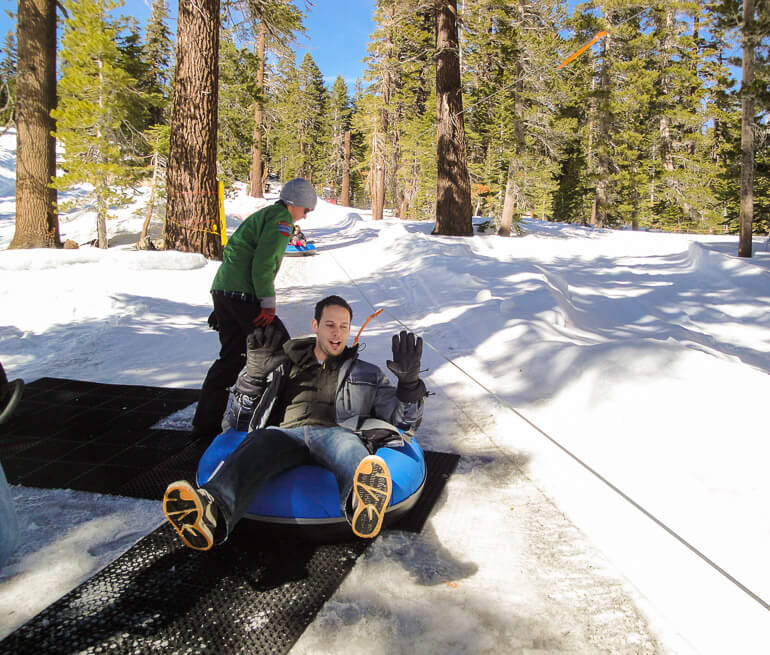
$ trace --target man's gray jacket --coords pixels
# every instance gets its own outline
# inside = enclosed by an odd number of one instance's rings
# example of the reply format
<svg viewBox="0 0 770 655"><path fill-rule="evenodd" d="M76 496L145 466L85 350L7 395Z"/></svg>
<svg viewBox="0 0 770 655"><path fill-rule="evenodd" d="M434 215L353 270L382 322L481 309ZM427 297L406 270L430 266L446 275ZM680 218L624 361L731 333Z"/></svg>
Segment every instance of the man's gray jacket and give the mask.
<svg viewBox="0 0 770 655"><path fill-rule="evenodd" d="M335 404L337 424L359 433L383 429L395 432L394 427L408 440L421 422L424 403L424 390L418 394L419 400L403 401L398 398L396 389L382 370L374 364L358 359L357 348L351 348L339 368ZM282 418L272 415L292 365L287 359L263 379L249 376L245 368L240 374L237 382L230 395L230 400L222 428L247 431L279 424Z"/></svg>

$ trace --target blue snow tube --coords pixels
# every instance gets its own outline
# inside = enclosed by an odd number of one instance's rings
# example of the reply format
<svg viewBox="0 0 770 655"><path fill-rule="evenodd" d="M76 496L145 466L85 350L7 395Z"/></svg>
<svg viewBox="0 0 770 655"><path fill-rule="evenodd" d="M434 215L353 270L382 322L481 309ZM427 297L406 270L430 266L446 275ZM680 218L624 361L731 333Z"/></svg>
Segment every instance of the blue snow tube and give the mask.
<svg viewBox="0 0 770 655"><path fill-rule="evenodd" d="M333 536L352 536L349 525L341 513L339 503L339 492L335 477L328 469L315 465L303 465L284 472L266 481L258 491L246 514L247 518L266 523L300 528L310 536L324 537ZM426 477L426 469L423 451L416 440L397 448L385 447L377 449L376 454L384 459L390 471L392 480L392 495L383 525L393 524L413 507L421 495ZM247 432L230 429L215 438L202 456L198 466L197 479L199 485L205 484L226 457L236 449L246 436Z"/></svg>
<svg viewBox="0 0 770 655"><path fill-rule="evenodd" d="M289 244L286 246L285 253L286 256L305 256L312 255L316 254L316 249L313 243L309 243L304 246L296 246Z"/></svg>

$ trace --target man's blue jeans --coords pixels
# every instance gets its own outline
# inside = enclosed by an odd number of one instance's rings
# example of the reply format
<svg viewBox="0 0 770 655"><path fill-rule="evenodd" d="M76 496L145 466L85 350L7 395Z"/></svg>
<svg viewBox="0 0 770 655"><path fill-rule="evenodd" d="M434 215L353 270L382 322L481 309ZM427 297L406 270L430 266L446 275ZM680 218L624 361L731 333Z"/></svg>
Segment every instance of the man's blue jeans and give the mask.
<svg viewBox="0 0 770 655"><path fill-rule="evenodd" d="M227 457L211 479L201 487L212 495L225 522L228 535L245 514L261 484L269 478L291 468L305 464L318 464L328 469L335 475L340 493L340 506L342 514L350 522L352 517L349 502L353 484L353 476L358 465L369 453L356 434L339 426L332 427L308 425L294 428L266 428L251 431L236 449Z"/></svg>

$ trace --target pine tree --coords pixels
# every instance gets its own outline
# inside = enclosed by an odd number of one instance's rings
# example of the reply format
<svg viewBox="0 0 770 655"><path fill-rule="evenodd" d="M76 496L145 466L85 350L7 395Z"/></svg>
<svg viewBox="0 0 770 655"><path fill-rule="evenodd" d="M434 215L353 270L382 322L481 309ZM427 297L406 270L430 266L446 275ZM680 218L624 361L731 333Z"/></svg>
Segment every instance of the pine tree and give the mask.
<svg viewBox="0 0 770 655"><path fill-rule="evenodd" d="M436 98L435 89L436 68L434 59L435 49L435 13L433 4L417 0L401 7L401 22L395 32L395 53L394 82L391 97L391 110L388 144L390 156L389 169L395 172L390 190L390 196L395 215L403 219L412 218L435 219L437 171L435 153Z"/></svg>
<svg viewBox="0 0 770 655"><path fill-rule="evenodd" d="M56 209L57 193L50 183L56 174L56 143L53 133L55 122L50 113L56 104L56 0L20 0L18 14L18 56L16 120L17 131L16 184L16 211L15 232L9 248L60 247L58 215Z"/></svg>
<svg viewBox="0 0 770 655"><path fill-rule="evenodd" d="M234 180L248 180L251 163L251 152L248 146L251 140L253 131L253 116L250 111L254 103L257 90L254 80L254 71L258 65L255 55L245 48L241 49L237 47L229 30L222 30L220 42L219 77L219 104L217 137L218 153L218 161L224 182L228 187Z"/></svg>
<svg viewBox="0 0 770 655"><path fill-rule="evenodd" d="M256 82L256 95L254 107L251 158L249 181L249 193L254 197L264 197L264 183L266 168L263 155L264 113L264 85L267 31L267 25L264 19L259 22L259 33L256 46L257 67Z"/></svg>
<svg viewBox="0 0 770 655"><path fill-rule="evenodd" d="M351 102L350 133L350 165L348 201L351 206L367 206L370 200L366 186L367 152L366 123L366 98L362 80L358 78L355 84Z"/></svg>
<svg viewBox="0 0 770 655"><path fill-rule="evenodd" d="M123 4L115 0L66 0L65 5L69 16L65 21L61 50L62 74L59 84L59 106L51 113L57 121L56 135L64 150L63 174L54 181L55 187L61 191L83 183L92 185L97 218L97 241L100 248L108 247L106 222L110 206L126 199L119 188L129 183L138 171L125 160L123 131L131 115L131 107L141 95L135 87L136 81L120 67L121 55L116 43L120 27L109 12Z"/></svg>
<svg viewBox="0 0 770 655"><path fill-rule="evenodd" d="M430 107L427 102L435 86L435 11L433 3L422 0L379 0L374 16L377 28L371 37L368 50L366 78L371 83L358 107L367 114L358 116L356 122L368 144L369 186L372 197L372 214L375 219L381 219L385 206L392 207L395 215L402 217L434 218L435 211L436 178L435 173L435 134L433 119L435 115L435 96ZM427 170L422 164L427 150L432 163ZM420 210L413 205L419 197ZM426 194L431 198L431 202L423 202Z"/></svg>
<svg viewBox="0 0 770 655"><path fill-rule="evenodd" d="M129 112L124 121L125 129L121 130L123 139L121 147L124 156L131 155L138 160L148 154L149 147L142 133L154 123L153 111L161 102L161 98L153 91L150 75L150 65L146 57L137 22L133 17L128 17L115 38L119 54L117 64L133 80L132 87L135 92L129 107Z"/></svg>
<svg viewBox="0 0 770 655"><path fill-rule="evenodd" d="M0 47L0 126L6 125L10 125L13 121L16 98L17 53L15 36L13 30L6 33L2 47Z"/></svg>
<svg viewBox="0 0 770 655"><path fill-rule="evenodd" d="M654 55L649 62L658 75L655 81L655 112L659 129L657 137L653 142L659 157L657 171L655 212L668 225L679 229L708 227L715 202L711 194L712 182L716 175L708 156L704 157L703 130L705 119L703 112L706 90L699 76L702 56L693 28L697 28L701 18L699 5L667 0L654 6L649 14L652 25L651 38Z"/></svg>
<svg viewBox="0 0 770 655"><path fill-rule="evenodd" d="M150 165L151 172L150 183L150 195L147 206L145 217L138 241L138 248L143 249L149 249L147 238L148 231L153 214L157 211L165 219L165 205L166 197L165 178L169 153L170 139L170 129L168 125L158 124L150 127L144 134L145 141L149 144L151 150Z"/></svg>
<svg viewBox="0 0 770 655"><path fill-rule="evenodd" d="M278 167L282 181L298 176L304 177L315 184L325 182L324 177L328 168L329 136L328 114L329 96L320 70L308 52L298 69L293 53L285 52L278 58L276 74L272 76L266 107L267 113L266 123L272 165Z"/></svg>
<svg viewBox="0 0 770 655"><path fill-rule="evenodd" d="M263 160L263 150L266 127L265 120L265 101L267 96L264 81L267 68L267 58L270 53L285 52L297 33L302 31L302 14L294 4L283 0L249 0L235 3L240 6L243 13L251 18L252 32L256 34L255 53L257 61L255 98L253 116L253 125L249 193L256 197L262 197L267 170Z"/></svg>
<svg viewBox="0 0 770 655"><path fill-rule="evenodd" d="M290 51L280 51L273 72L268 78L266 89L265 116L264 121L266 147L269 154L271 166L284 182L300 174L301 165L296 136L296 127L301 119L302 109L296 102L300 90L295 55Z"/></svg>
<svg viewBox="0 0 770 655"><path fill-rule="evenodd" d="M175 80L171 114L171 136L167 183L168 202L164 237L168 248L184 251L200 253L212 259L221 259L223 249L219 227L219 211L216 163L217 142L216 137L218 105L219 0L179 0Z"/></svg>
<svg viewBox="0 0 770 655"><path fill-rule="evenodd" d="M391 102L395 80L397 76L396 64L397 60L394 43L396 28L396 21L402 19L396 13L399 3L393 0L379 0L375 14L375 20L380 26L373 36L373 43L369 48L371 54L368 77L374 84L371 106L367 119L371 143L370 150L370 162L369 185L372 202L372 216L374 220L382 220L386 201L386 171L389 161L392 165L393 157L389 157L389 141L388 134L392 127L391 119L393 110Z"/></svg>
<svg viewBox="0 0 770 655"><path fill-rule="evenodd" d="M570 135L574 133L574 118L556 112L569 101L566 86L556 70L561 42L559 30L563 16L559 5L543 3L511 3L498 0L477 0L465 4L464 25L464 44L465 78L469 96L466 114L469 131L469 157L477 208L500 216L498 234L509 235L512 222L526 212L543 216L552 214L552 199L557 186L558 163Z"/></svg>
<svg viewBox="0 0 770 655"><path fill-rule="evenodd" d="M150 110L150 124L164 123L170 100L170 92L172 72L173 46L172 36L167 26L168 12L166 0L153 0L150 19L147 24L144 49L147 66L148 90L157 100Z"/></svg>
<svg viewBox="0 0 770 655"><path fill-rule="evenodd" d="M770 45L770 10L765 3L741 2L734 0L720 0L709 4L711 21L709 32L713 34L720 63L725 60L734 65L743 64L741 87L733 94L722 90L729 86L722 84L712 105L716 110L713 133L716 156L722 166L718 194L723 203L724 221L732 231L740 232L738 256L750 257L752 253L751 234L766 228L768 221L768 206L766 196L756 194L757 189L768 189L767 140L756 137L767 132L759 126L766 124L770 101L768 89L770 74L768 67L768 49ZM740 58L729 56L731 50L720 47L723 41L732 46L738 38L743 46ZM756 208L761 208L760 221L753 220Z"/></svg>
<svg viewBox="0 0 770 655"><path fill-rule="evenodd" d="M298 72L299 93L297 101L302 110L301 118L297 124L296 138L300 156L300 175L315 183L324 182L323 173L328 167L327 160L329 134L328 117L329 95L323 81L323 75L310 54L306 52Z"/></svg>
<svg viewBox="0 0 770 655"><path fill-rule="evenodd" d="M635 229L650 224L654 217L653 208L656 201L655 185L661 177L655 153L660 151L659 139L663 133L661 124L672 125L672 116L662 119L657 86L660 68L656 63L655 35L642 33L639 10L634 8L633 13L620 10L609 12L609 33L603 42L601 74L607 76L604 91L596 97L594 106L599 117L595 146L597 161L595 185L597 190L591 210L593 223L607 227L629 224Z"/></svg>
<svg viewBox="0 0 770 655"><path fill-rule="evenodd" d="M346 84L342 76L338 76L332 88L329 105L329 122L330 128L328 166L325 176L332 190L333 196L337 198L337 191L342 189L344 173L350 162L346 160L345 139L351 127L351 107Z"/></svg>
<svg viewBox="0 0 770 655"><path fill-rule="evenodd" d="M470 194L470 184L467 166L467 158L459 61L457 27L457 11L456 0L438 0L436 12L436 63L437 145L437 193L435 235L465 236L473 234Z"/></svg>
<svg viewBox="0 0 770 655"><path fill-rule="evenodd" d="M705 132L708 139L709 159L717 172L712 186L717 203L715 210L715 219L724 229L737 224L739 211L740 115L740 100L736 92L736 81L732 76L729 69L732 40L725 25L721 24L718 13L711 11L707 14L706 33L702 38L704 59L700 74L708 91L706 106L706 117L710 125Z"/></svg>

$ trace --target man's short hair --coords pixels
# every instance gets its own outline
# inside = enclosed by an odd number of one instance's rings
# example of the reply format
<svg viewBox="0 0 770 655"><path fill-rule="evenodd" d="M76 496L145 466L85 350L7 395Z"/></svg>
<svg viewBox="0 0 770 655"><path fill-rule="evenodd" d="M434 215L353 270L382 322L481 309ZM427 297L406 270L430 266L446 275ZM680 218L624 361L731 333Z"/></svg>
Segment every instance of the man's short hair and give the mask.
<svg viewBox="0 0 770 655"><path fill-rule="evenodd" d="M320 323L322 314L325 307L333 305L339 306L345 308L350 315L350 319L352 322L353 313L349 304L342 298L336 295L331 295L321 300L315 305L314 316L315 320Z"/></svg>

